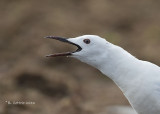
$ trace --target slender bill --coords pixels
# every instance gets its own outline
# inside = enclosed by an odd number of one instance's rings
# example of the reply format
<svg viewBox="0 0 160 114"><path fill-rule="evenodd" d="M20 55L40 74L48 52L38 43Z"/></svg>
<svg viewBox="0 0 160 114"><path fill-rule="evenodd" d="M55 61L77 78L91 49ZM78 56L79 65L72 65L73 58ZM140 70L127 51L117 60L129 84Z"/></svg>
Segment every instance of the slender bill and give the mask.
<svg viewBox="0 0 160 114"><path fill-rule="evenodd" d="M51 57L64 56L71 56L73 52L74 53L77 52L82 50L82 49L79 45L74 43L67 40L67 38L60 37L54 36L48 36L44 38L54 39L62 42L63 42L74 45L75 46L79 49L75 50L77 51L69 52L57 53L48 55L45 57Z"/></svg>

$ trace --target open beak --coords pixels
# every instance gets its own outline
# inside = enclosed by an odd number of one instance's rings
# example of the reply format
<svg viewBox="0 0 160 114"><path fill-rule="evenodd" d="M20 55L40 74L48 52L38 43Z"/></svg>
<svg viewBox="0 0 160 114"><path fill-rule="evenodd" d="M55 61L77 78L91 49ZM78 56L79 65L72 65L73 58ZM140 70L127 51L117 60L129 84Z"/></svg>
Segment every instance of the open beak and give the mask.
<svg viewBox="0 0 160 114"><path fill-rule="evenodd" d="M48 37L44 37L46 38L58 40L62 42L68 43L73 45L77 47L77 50L72 52L71 52L57 53L48 55L45 57L51 57L64 56L68 56L72 55L72 53L78 52L82 50L82 49L79 45L67 40L68 39L60 37L54 36L46 36Z"/></svg>

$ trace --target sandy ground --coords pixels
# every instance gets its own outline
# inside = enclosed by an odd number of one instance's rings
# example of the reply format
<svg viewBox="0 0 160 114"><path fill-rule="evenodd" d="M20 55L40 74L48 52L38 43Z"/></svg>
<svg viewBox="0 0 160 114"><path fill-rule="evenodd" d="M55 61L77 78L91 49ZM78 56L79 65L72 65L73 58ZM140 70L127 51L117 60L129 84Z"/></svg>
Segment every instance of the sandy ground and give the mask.
<svg viewBox="0 0 160 114"><path fill-rule="evenodd" d="M139 1L137 0L133 1L127 0L120 1L116 0L99 0L101 1L85 0L80 1L72 0L65 1L55 0L44 0L46 1L38 0L1 0L0 4L0 71L0 114L101 114L108 106L121 105L130 105L119 89L113 82L94 68L79 61L72 58L68 58L62 57L49 59L45 57L45 55L56 52L60 52L69 50L73 50L74 47L55 41L42 38L45 36L51 35L67 37L74 37L86 34L95 34L105 38L109 41L122 47L137 57L141 59L147 60L160 65L160 52L159 54L160 46L159 44L160 40L160 17L159 13L160 7L160 2L155 0L143 0Z"/></svg>

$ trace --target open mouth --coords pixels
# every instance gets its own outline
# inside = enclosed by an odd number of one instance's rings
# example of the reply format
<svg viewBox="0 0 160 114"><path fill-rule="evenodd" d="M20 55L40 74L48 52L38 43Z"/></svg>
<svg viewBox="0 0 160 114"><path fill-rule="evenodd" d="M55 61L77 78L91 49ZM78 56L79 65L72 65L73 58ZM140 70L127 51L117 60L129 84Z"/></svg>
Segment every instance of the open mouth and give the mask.
<svg viewBox="0 0 160 114"><path fill-rule="evenodd" d="M46 36L48 37L44 37L46 38L58 40L62 42L64 42L70 44L71 44L77 47L77 50L72 52L68 52L58 53L48 55L45 57L51 57L64 56L69 56L76 52L78 52L82 50L82 48L78 45L74 43L69 41L65 38L54 36Z"/></svg>

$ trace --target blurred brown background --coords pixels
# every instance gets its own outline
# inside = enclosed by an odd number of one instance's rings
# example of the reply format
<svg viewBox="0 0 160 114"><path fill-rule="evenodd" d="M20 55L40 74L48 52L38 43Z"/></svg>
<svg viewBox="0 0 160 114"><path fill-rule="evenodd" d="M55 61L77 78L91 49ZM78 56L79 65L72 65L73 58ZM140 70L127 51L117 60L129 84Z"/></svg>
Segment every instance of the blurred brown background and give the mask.
<svg viewBox="0 0 160 114"><path fill-rule="evenodd" d="M160 65L160 44L160 1L156 0L80 0L68 0L64 1L60 0L0 0L0 102L0 114L100 114L107 106L116 105L129 105L127 101L117 86L105 76L103 75L97 70L75 59L62 57L49 59L45 57L45 55L56 52L60 52L73 49L74 48L56 41L42 38L45 36L51 35L67 37L74 37L86 34L95 34L105 38L109 41L122 47L137 57L141 59L147 60ZM35 104L21 105L6 104L6 101L14 101L35 102Z"/></svg>

